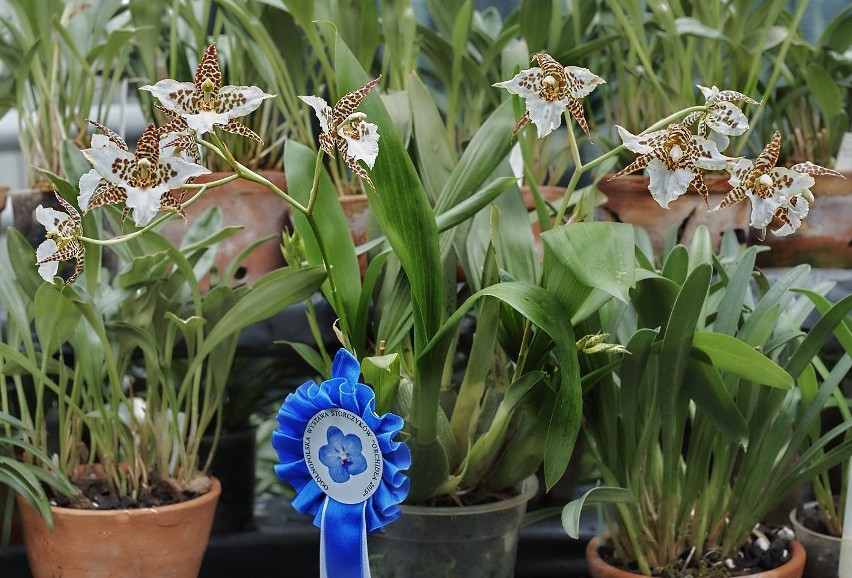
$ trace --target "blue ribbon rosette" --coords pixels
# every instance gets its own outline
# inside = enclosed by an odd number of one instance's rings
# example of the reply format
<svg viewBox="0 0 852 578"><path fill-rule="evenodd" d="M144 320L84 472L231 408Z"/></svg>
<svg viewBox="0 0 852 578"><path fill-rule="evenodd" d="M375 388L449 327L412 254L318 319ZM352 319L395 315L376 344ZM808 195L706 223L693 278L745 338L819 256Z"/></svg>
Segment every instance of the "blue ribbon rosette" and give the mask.
<svg viewBox="0 0 852 578"><path fill-rule="evenodd" d="M292 503L297 512L314 515L313 523L320 528L320 577L370 577L366 536L400 517L399 505L408 495L410 481L402 472L410 467L411 457L408 445L393 440L404 424L403 418L390 413L380 416L375 413L375 395L369 387L358 382L361 365L347 350L340 349L333 360L331 378L321 384L307 382L287 396L277 415L279 427L273 434L272 442L281 463L274 466L277 477L293 486L297 494Z"/></svg>

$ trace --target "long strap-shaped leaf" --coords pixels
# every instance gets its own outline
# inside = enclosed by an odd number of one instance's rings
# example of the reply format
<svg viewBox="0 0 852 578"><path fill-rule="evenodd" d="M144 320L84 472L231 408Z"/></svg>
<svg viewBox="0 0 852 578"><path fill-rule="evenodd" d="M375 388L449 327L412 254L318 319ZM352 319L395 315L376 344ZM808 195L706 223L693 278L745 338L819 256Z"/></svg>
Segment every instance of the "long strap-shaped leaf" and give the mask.
<svg viewBox="0 0 852 578"><path fill-rule="evenodd" d="M560 383L550 420L545 448L544 466L545 482L548 490L560 479L566 468L581 424L582 396L578 361L573 328L569 322L567 312L553 294L538 286L521 282L504 282L484 288L467 299L446 322L422 355L426 356L434 349L444 349L453 336L460 322L478 299L488 296L496 297L514 309L548 334L553 340L560 359Z"/></svg>
<svg viewBox="0 0 852 578"><path fill-rule="evenodd" d="M422 351L438 330L442 319L443 298L442 271L437 224L424 188L387 111L376 94L369 94L359 108L372 122L378 125L381 137L379 154L370 175L377 189L365 188L372 212L382 228L410 283L414 329L414 352ZM431 348L429 355L416 355L413 399L409 422L412 432L410 443L413 461L410 472L412 481L410 499L416 500L427 495L446 475L446 455L437 445L437 419L442 370L446 354L446 348ZM369 79L351 51L338 36L335 45L335 65L339 90L344 93L364 85Z"/></svg>

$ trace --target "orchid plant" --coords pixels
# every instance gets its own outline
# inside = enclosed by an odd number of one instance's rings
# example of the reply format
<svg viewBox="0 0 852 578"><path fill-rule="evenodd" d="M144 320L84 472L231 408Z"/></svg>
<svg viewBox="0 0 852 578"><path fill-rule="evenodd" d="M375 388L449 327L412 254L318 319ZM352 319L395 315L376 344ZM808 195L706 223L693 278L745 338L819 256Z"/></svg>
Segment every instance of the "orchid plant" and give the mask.
<svg viewBox="0 0 852 578"><path fill-rule="evenodd" d="M34 251L14 232L8 237L12 269L0 268L4 304L10 312L9 330L0 348L3 382L16 388L18 411L32 432L26 439L46 452L48 400L56 399L62 435L55 460L64 476L76 481L96 464L117 504L128 498L147 500L153 487L166 483L177 495L206 492L205 473L213 454L203 464L199 458L201 435L220 432L225 387L241 329L309 296L326 277L323 271L315 267L286 268L263 277L252 287L235 284L225 271L215 272L213 286L203 293L199 281L211 272L218 244L239 230L222 226L221 212L209 212L190 228L181 247L175 247L153 229L166 219L179 214L209 186L191 184L196 176L210 172L197 162L204 134L218 142L215 129L253 136L237 119L270 97L256 88L221 86L214 46L203 56L194 84L159 83L149 89L162 92L163 105L173 120L163 127L147 126L133 152L117 133L96 122L91 148L80 151L67 148L65 174L74 176L78 186L50 172L61 211L39 205L35 216L46 227L47 239ZM107 246L122 263L115 275L102 267L101 257ZM58 287L53 285L64 261L75 261L74 269ZM28 399L23 380L32 379L36 393L35 403ZM37 272L20 264L35 259ZM187 201L182 198L188 189L197 192ZM29 331L35 323L38 348ZM94 507L111 507L99 497ZM85 505L90 497L79 495L74 498ZM62 354L66 348L75 353L69 360Z"/></svg>
<svg viewBox="0 0 852 578"><path fill-rule="evenodd" d="M619 264L622 278L629 278L629 300L603 300L596 316L571 319L578 331L596 329L616 342L602 354L590 347L579 359L588 383L584 388L584 433L607 488L597 488L561 511L566 532L577 537L580 510L590 503L617 503L615 522L611 527L616 554L625 563L636 563L642 575L680 575L673 567L690 565L679 557L685 550L700 561L704 552L718 550L727 556L740 547L763 516L800 482L840 461L852 451L848 442L829 455L808 450L805 438L816 408L821 407L849 364L841 362L806 404L797 405L797 389L785 396L799 378L801 388L811 384L807 367L829 333L845 329L840 321L852 305L849 299L824 312L823 326L803 339L783 333L790 327L797 331L803 318L779 324L774 342L769 331L757 334L756 322L767 309L780 315L783 291L799 278L792 274L778 287L751 299L745 293L754 263L755 249L724 265L711 255L706 228L698 233L691 253L681 246L672 251L660 272L653 267L653 256L637 252L636 263ZM672 114L636 136L617 126L623 144L583 164L575 139L569 138L576 166L556 216L555 228L541 238L575 228L580 214L565 221L565 212L580 175L626 149L639 156L610 179L647 167L650 194L663 209L694 187L711 211L751 198L753 226L782 236L795 232L807 211L813 174L838 174L810 163L775 170L780 132L756 161L724 156L730 137L746 133L749 123L736 102L758 103L743 93L699 86L707 102ZM512 80L496 85L524 98L526 110L518 127L532 121L541 137L558 127L567 109L585 131L584 122L563 87L573 68L562 70L545 55L534 56L540 66L520 71ZM708 170L730 171L732 190L717 208L710 208L704 176ZM812 442L821 447L842 432L834 431ZM587 95L599 80L589 72L584 90ZM754 408L769 412L752 428ZM623 343L630 355L612 359ZM711 286L713 263L720 281ZM555 290L545 271L544 286ZM601 262L600 267L615 267L615 262ZM648 419L636 420L637 411Z"/></svg>
<svg viewBox="0 0 852 578"><path fill-rule="evenodd" d="M741 93L703 88L707 103L676 112L635 136L621 129L624 144L583 164L572 126L567 133L575 169L551 226L543 227L543 264L533 250L527 212L502 194L516 185L506 162L515 136L531 123L541 137L560 127L565 110L589 137L583 100L606 81L586 68L565 66L543 52L534 56L537 65L495 85L523 98L526 109L517 122L509 98L490 115L457 160L433 99L414 76L407 89L419 172L376 90L380 79L369 77L339 35L333 38L338 98L332 105L316 94L299 97L316 113L320 127L318 152L291 140L285 144L286 192L235 159L216 131L257 137L236 120L272 96L257 87L223 86L214 47L207 48L192 83L163 80L146 88L172 120L159 128L149 127L134 152L105 127L84 154L93 167L80 179L77 201L83 216L71 207L51 215L53 237L39 250L37 265L52 281L55 263L74 257L78 263L66 286L80 273L80 260L90 260L91 248L136 242L211 188L238 177L260 183L291 205L307 263L324 268L323 290L339 319L336 327L341 343L363 359L365 379L377 389L378 410L396 409L407 419L404 434L413 452L411 500L419 502L443 496L459 497L477 490L506 490L543 465L546 485L551 488L563 474L581 423L580 354L617 350L594 326L595 311L610 298L628 302L635 275L633 231L628 225L580 222L580 216L565 217L581 175L628 149L640 155L627 169L649 168L653 195L664 208L693 185L703 193L703 171L729 168L735 160L722 154L727 136L744 132L745 116L733 102L755 102ZM374 255L363 279L359 274L356 254L330 180L323 169L324 159L336 154L366 184L365 191L381 232L368 247ZM85 235L94 208L118 203L138 227L108 240ZM475 309L478 328L461 383L449 380L460 322ZM207 170L199 162L200 155L219 157L232 167L234 174L201 186L190 181ZM456 293L455 257L462 261L468 284ZM529 241L522 246L502 231L517 231L523 221ZM97 285L98 269L87 266L83 273L87 289ZM329 364L322 347L317 354L301 350L321 368ZM433 156L454 161L438 168L428 161ZM291 274L309 272L314 282L318 268L297 268ZM587 336L575 339L575 327L589 327ZM440 398L450 390L454 401L445 407ZM503 368L499 379L489 374L491 366ZM373 305L378 317L374 326L368 313ZM186 320L186 332L199 329ZM180 196L168 191L179 186Z"/></svg>

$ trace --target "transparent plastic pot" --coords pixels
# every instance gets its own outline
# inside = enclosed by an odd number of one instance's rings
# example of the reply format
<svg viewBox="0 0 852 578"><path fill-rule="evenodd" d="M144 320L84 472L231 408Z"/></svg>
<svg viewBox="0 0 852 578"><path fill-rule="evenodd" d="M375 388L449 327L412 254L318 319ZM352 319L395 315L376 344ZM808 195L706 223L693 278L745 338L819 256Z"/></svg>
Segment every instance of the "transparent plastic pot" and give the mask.
<svg viewBox="0 0 852 578"><path fill-rule="evenodd" d="M481 505L462 507L431 507L401 506L402 516L381 531L367 537L372 578L432 578L455 577L476 578L481 577L500 578L513 576L517 551L518 532L528 502L538 491L538 481L534 475L520 483L518 495L504 501Z"/></svg>
<svg viewBox="0 0 852 578"><path fill-rule="evenodd" d="M797 537L806 550L807 556L803 578L830 578L838 576L838 571L841 547L845 542L847 548L852 548L852 540L847 540L813 531L805 527L798 521L796 508L790 512L790 519ZM812 509L816 507L817 502L809 502L804 504L804 509Z"/></svg>

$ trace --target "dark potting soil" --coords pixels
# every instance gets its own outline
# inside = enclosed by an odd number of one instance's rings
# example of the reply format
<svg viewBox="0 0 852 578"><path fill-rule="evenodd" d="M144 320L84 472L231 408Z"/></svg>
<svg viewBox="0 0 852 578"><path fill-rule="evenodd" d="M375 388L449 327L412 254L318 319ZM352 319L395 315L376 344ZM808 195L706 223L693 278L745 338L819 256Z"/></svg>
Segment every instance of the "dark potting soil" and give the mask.
<svg viewBox="0 0 852 578"><path fill-rule="evenodd" d="M661 578L727 578L750 575L773 569L789 561L792 556L791 541L795 535L788 527L772 528L761 525L756 529L768 539L768 545L753 532L746 544L732 556L726 556L717 551L710 551L701 556L690 556L689 549L682 552L677 562L654 572L653 576ZM599 547L599 554L609 564L627 571L638 572L638 567L634 562L626 565L616 558L614 549L610 544Z"/></svg>
<svg viewBox="0 0 852 578"><path fill-rule="evenodd" d="M200 476L192 480L188 488L183 488L173 480L165 480L161 481L135 498L130 496L118 495L111 492L105 480L96 477L75 479L72 483L79 488L78 496L70 499L65 496L54 496L51 501L54 506L81 509L103 510L147 508L171 505L190 500L207 492L211 487L211 480L206 476Z"/></svg>
<svg viewBox="0 0 852 578"><path fill-rule="evenodd" d="M825 521L823 514L818 505L813 508L806 508L799 504L796 509L797 520L806 528L812 531L825 535L839 537L830 531ZM834 505L837 507L837 503Z"/></svg>

